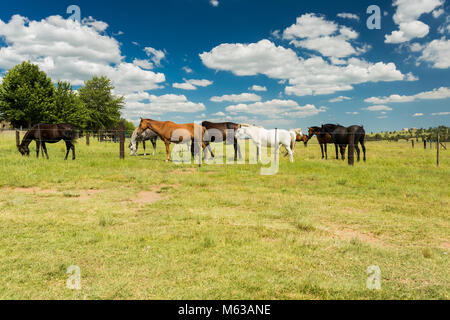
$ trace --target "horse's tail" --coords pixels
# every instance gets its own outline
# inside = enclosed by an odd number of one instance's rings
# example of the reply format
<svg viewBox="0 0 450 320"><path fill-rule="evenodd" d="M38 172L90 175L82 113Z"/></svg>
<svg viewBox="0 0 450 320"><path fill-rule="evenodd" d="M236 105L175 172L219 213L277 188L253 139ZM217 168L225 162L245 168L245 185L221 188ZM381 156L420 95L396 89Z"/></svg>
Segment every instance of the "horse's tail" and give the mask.
<svg viewBox="0 0 450 320"><path fill-rule="evenodd" d="M292 151L294 151L297 137L297 134L298 133L290 131L292 132L289 132L291 137L291 142L290 147Z"/></svg>

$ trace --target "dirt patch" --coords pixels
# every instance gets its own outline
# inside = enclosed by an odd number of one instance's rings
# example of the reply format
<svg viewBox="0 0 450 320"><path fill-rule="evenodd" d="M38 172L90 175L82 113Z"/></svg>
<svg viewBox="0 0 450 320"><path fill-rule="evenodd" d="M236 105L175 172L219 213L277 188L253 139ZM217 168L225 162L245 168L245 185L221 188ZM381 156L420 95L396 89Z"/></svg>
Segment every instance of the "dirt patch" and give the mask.
<svg viewBox="0 0 450 320"><path fill-rule="evenodd" d="M343 226L338 226L328 222L323 223L328 227L321 229L333 235L333 238L337 238L341 240L345 240L350 241L354 239L357 239L364 243L374 244L380 246L391 246L387 244L373 234L371 233L364 233L358 230L356 230Z"/></svg>
<svg viewBox="0 0 450 320"><path fill-rule="evenodd" d="M53 189L43 189L36 187L30 187L28 188L3 188L3 190L8 191L18 192L20 193L35 194L37 193L42 194L57 194L58 192L57 190Z"/></svg>
<svg viewBox="0 0 450 320"><path fill-rule="evenodd" d="M133 201L140 204L151 204L164 199L164 196L161 194L154 191L141 191L138 195Z"/></svg>
<svg viewBox="0 0 450 320"><path fill-rule="evenodd" d="M450 242L444 242L442 243L441 243L440 247L446 249L446 250L450 250Z"/></svg>

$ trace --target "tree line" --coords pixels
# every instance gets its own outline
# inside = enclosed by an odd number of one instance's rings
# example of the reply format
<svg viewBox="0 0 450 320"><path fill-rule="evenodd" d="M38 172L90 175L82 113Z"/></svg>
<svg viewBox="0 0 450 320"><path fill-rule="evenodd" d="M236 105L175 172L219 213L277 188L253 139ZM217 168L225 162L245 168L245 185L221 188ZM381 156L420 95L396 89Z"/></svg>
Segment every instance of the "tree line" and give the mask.
<svg viewBox="0 0 450 320"><path fill-rule="evenodd" d="M446 126L439 126L434 128L431 127L427 129L422 128L418 129L411 129L407 131L395 132L391 132L373 133L367 136L367 141L383 141L381 140L390 141L395 141L404 140L408 141L413 139L417 141L436 141L439 134L440 141L445 142L449 142L450 132L450 128Z"/></svg>
<svg viewBox="0 0 450 320"><path fill-rule="evenodd" d="M28 61L17 65L8 71L0 85L0 121L6 121L16 128L29 128L39 123L68 123L79 129L97 131L101 129L113 129L123 120L127 130L134 129L133 124L121 118L121 111L124 106L124 97L113 94L114 87L110 79L104 76L95 76L75 91L68 81L59 81L55 84L49 76L36 65Z"/></svg>

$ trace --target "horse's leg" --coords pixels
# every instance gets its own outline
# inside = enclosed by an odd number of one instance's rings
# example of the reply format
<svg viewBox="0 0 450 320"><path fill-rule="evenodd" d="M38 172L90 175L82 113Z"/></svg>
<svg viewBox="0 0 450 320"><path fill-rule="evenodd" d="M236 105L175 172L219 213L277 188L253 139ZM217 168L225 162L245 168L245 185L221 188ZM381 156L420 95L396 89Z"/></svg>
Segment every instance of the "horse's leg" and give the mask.
<svg viewBox="0 0 450 320"><path fill-rule="evenodd" d="M327 148L327 144L325 143L324 147L325 151L326 160L328 160Z"/></svg>
<svg viewBox="0 0 450 320"><path fill-rule="evenodd" d="M336 143L335 145L336 159L339 160L338 146Z"/></svg>
<svg viewBox="0 0 450 320"><path fill-rule="evenodd" d="M69 141L65 141L66 147L66 155L64 160L67 160L69 153L71 149L71 146Z"/></svg>
<svg viewBox="0 0 450 320"><path fill-rule="evenodd" d="M153 149L153 154L151 155L155 156L156 152L157 137L153 138L152 137L151 143L152 141Z"/></svg>
<svg viewBox="0 0 450 320"><path fill-rule="evenodd" d="M167 159L166 157L166 162L169 162L170 160L170 142L168 141L164 141L165 143L166 149Z"/></svg>
<svg viewBox="0 0 450 320"><path fill-rule="evenodd" d="M242 160L242 155L240 146L237 140L235 141L237 148L237 149L239 156L239 160Z"/></svg>
<svg viewBox="0 0 450 320"><path fill-rule="evenodd" d="M293 150L289 147L291 146L286 146L286 148L289 154L290 158L290 162L293 163L294 163L294 159Z"/></svg>
<svg viewBox="0 0 450 320"><path fill-rule="evenodd" d="M324 159L325 158L324 153L324 149L323 144L320 144L322 155L322 159Z"/></svg>
<svg viewBox="0 0 450 320"><path fill-rule="evenodd" d="M49 159L49 158L45 142L40 142L42 143L42 147L45 153L47 160Z"/></svg>
<svg viewBox="0 0 450 320"><path fill-rule="evenodd" d="M357 161L360 162L360 149L358 145L358 142L355 143L355 147L357 154Z"/></svg>
<svg viewBox="0 0 450 320"><path fill-rule="evenodd" d="M144 156L148 155L146 153L146 143L144 139L142 142L143 143L144 155Z"/></svg>
<svg viewBox="0 0 450 320"><path fill-rule="evenodd" d="M40 141L38 140L36 140L36 146L37 158L39 158L40 143Z"/></svg>
<svg viewBox="0 0 450 320"><path fill-rule="evenodd" d="M363 138L360 142L362 147L363 153L363 159L365 163L366 161L366 151L365 142Z"/></svg>
<svg viewBox="0 0 450 320"><path fill-rule="evenodd" d="M76 156L75 155L75 144L71 142L72 154L72 160L75 160Z"/></svg>
<svg viewBox="0 0 450 320"><path fill-rule="evenodd" d="M342 160L344 161L345 159L345 145L341 145L340 147Z"/></svg>

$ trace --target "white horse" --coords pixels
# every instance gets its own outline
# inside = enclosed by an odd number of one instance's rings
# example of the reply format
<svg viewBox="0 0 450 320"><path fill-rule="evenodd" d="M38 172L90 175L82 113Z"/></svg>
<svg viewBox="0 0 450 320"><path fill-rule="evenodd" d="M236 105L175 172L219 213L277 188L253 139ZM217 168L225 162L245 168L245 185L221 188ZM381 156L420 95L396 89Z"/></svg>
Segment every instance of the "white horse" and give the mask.
<svg viewBox="0 0 450 320"><path fill-rule="evenodd" d="M241 125L241 128L237 130L236 137L241 140L247 136L254 142L257 147L257 156L259 161L262 162L261 153L262 146L272 147L276 147L276 153L278 153L282 144L285 147L290 157L290 161L294 163L294 158L293 151L295 147L296 137L296 132L277 129L279 130L267 130L263 128L247 125Z"/></svg>
<svg viewBox="0 0 450 320"><path fill-rule="evenodd" d="M139 134L138 129L137 127L133 132L129 146L131 152L130 153L131 156L135 156L137 152L139 142L143 142L144 154L144 156L147 156L146 152L145 141L151 140L153 147L153 157L156 153L156 142L158 138L158 136L156 133L149 129L145 130L142 134Z"/></svg>

